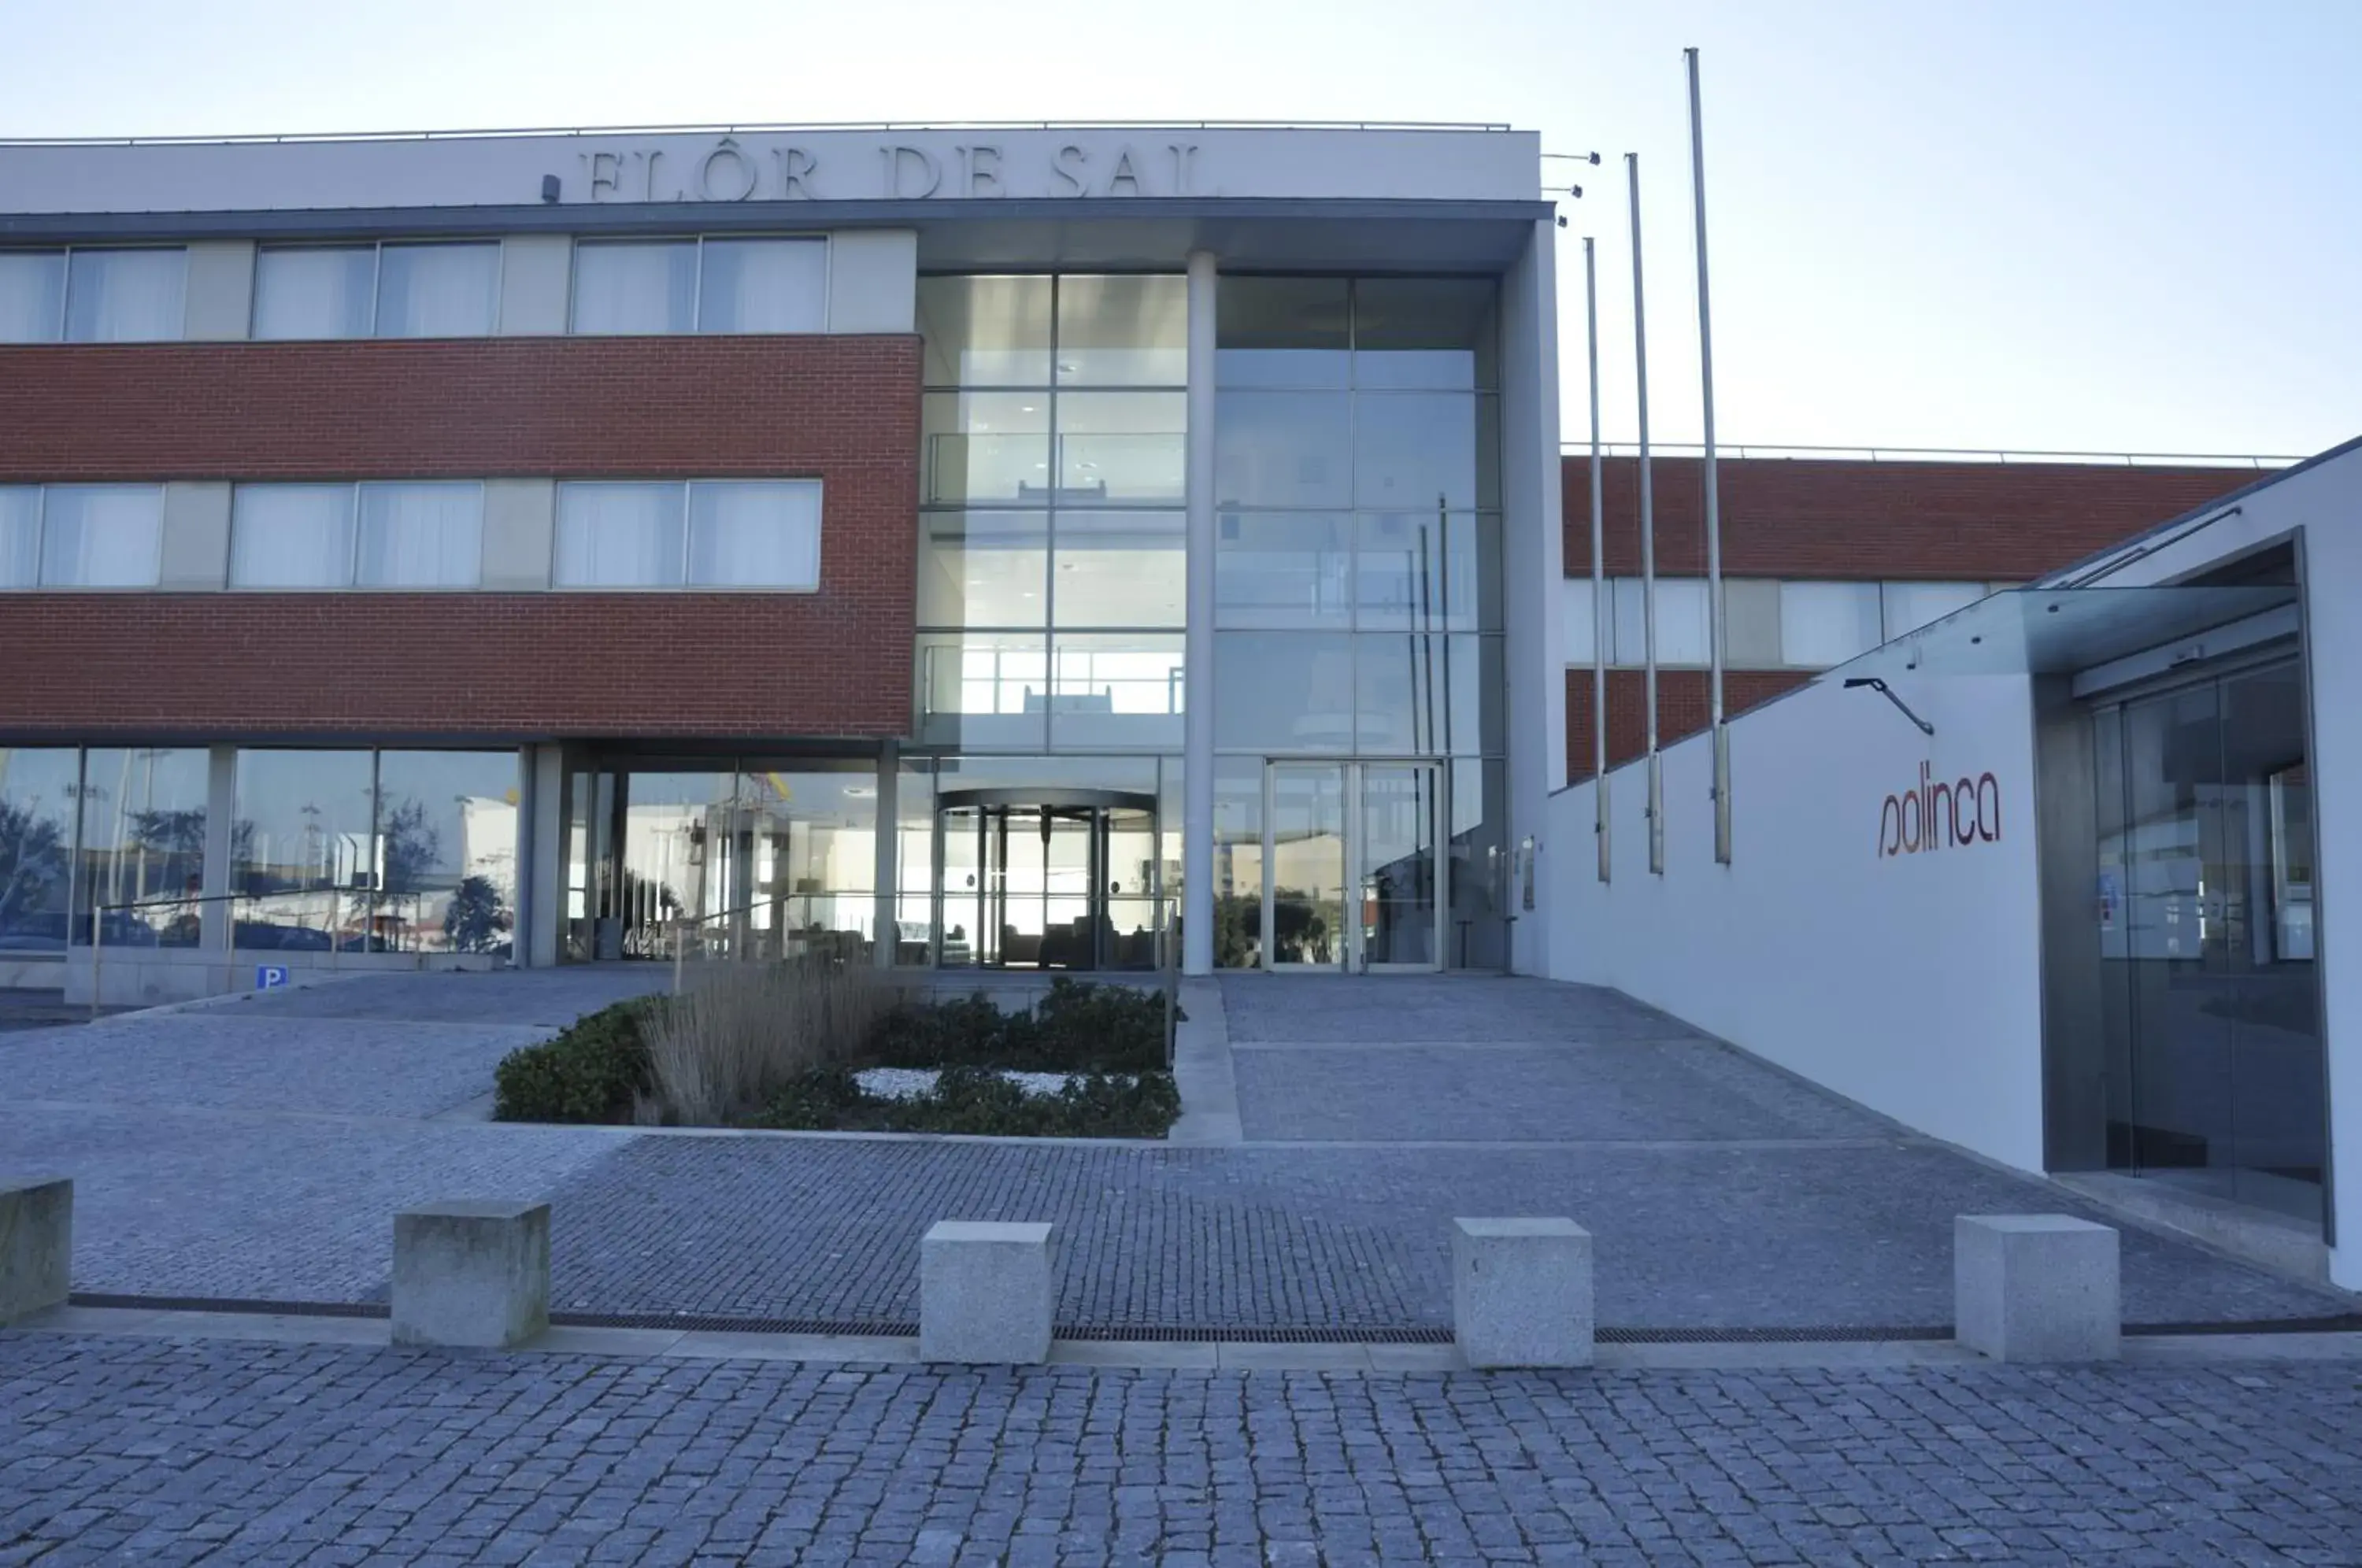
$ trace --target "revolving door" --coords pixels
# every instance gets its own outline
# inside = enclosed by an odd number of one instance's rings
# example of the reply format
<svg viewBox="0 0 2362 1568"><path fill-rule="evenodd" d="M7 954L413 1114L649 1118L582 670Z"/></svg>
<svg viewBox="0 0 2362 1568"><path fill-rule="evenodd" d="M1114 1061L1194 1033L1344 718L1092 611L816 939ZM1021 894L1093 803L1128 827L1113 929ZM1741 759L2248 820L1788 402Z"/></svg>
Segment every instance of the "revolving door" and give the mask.
<svg viewBox="0 0 2362 1568"><path fill-rule="evenodd" d="M1109 791L976 790L944 792L938 799L935 929L940 933L939 962L944 966L1049 970L1154 969L1165 927L1161 918L1155 797Z"/></svg>

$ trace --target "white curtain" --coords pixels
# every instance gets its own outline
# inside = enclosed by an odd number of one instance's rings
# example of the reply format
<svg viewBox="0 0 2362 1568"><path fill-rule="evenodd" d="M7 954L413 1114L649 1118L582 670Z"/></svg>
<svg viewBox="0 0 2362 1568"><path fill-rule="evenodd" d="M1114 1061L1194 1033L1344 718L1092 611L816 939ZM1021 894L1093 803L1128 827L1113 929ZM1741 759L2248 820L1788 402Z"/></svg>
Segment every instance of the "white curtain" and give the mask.
<svg viewBox="0 0 2362 1568"><path fill-rule="evenodd" d="M47 487L44 505L41 582L48 587L152 587L158 580L162 495L160 485L58 485Z"/></svg>
<svg viewBox="0 0 2362 1568"><path fill-rule="evenodd" d="M264 249L258 254L253 337L258 339L326 339L367 337L370 330L376 254L372 246Z"/></svg>
<svg viewBox="0 0 2362 1568"><path fill-rule="evenodd" d="M36 486L0 486L0 588L31 587L38 581L41 490Z"/></svg>
<svg viewBox="0 0 2362 1568"><path fill-rule="evenodd" d="M66 258L62 252L0 252L0 342L14 343L55 341L60 334Z"/></svg>
<svg viewBox="0 0 2362 1568"><path fill-rule="evenodd" d="M365 587L474 587L480 580L482 486L475 482L363 484L359 491L357 581Z"/></svg>
<svg viewBox="0 0 2362 1568"><path fill-rule="evenodd" d="M186 250L176 248L120 250L75 250L70 258L67 339L80 342L171 341L182 337L186 266Z"/></svg>
<svg viewBox="0 0 2362 1568"><path fill-rule="evenodd" d="M693 329L692 310L696 288L697 246L692 242L579 244L577 248L574 286L573 329L578 334L637 335L684 334Z"/></svg>
<svg viewBox="0 0 2362 1568"><path fill-rule="evenodd" d="M812 333L825 330L826 242L819 240L753 239L706 241L703 248L703 275L699 304L700 331L718 333Z"/></svg>
<svg viewBox="0 0 2362 1568"><path fill-rule="evenodd" d="M381 337L438 337L491 336L496 323L499 269L499 246L488 244L387 245L381 252L376 335Z"/></svg>
<svg viewBox="0 0 2362 1568"><path fill-rule="evenodd" d="M555 580L561 587L676 587L681 582L682 487L677 484L619 482L568 482L559 487Z"/></svg>
<svg viewBox="0 0 2362 1568"><path fill-rule="evenodd" d="M716 481L693 483L690 488L689 583L702 587L814 588L818 581L821 484L811 481Z"/></svg>
<svg viewBox="0 0 2362 1568"><path fill-rule="evenodd" d="M353 489L347 485L257 484L237 486L234 493L230 585L234 588L344 588L351 583Z"/></svg>

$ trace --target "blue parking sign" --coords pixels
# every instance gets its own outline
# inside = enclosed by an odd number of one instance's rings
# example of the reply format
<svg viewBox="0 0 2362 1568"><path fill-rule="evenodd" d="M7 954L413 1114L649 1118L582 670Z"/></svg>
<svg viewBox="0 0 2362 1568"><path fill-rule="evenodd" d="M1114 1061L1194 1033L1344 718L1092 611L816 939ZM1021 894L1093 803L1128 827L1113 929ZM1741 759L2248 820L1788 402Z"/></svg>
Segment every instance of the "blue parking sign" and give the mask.
<svg viewBox="0 0 2362 1568"><path fill-rule="evenodd" d="M290 972L285 965L258 965L256 970L255 986L257 989L268 989L284 987L289 984Z"/></svg>

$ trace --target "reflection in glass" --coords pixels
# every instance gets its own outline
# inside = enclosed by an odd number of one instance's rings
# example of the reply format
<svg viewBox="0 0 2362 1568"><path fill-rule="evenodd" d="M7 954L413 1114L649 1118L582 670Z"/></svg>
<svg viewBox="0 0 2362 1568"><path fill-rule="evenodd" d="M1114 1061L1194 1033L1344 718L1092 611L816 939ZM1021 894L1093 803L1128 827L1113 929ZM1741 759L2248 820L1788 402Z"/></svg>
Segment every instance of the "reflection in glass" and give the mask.
<svg viewBox="0 0 2362 1568"><path fill-rule="evenodd" d="M1343 387L1347 384L1350 337L1349 286L1344 279L1258 277L1224 274L1219 278L1217 304L1217 381L1222 386Z"/></svg>
<svg viewBox="0 0 2362 1568"><path fill-rule="evenodd" d="M519 764L512 751L388 751L378 754L377 887L370 946L400 951L511 956L516 900Z"/></svg>
<svg viewBox="0 0 2362 1568"><path fill-rule="evenodd" d="M371 909L385 869L375 849L372 754L364 750L239 750L237 757L230 891L240 895L235 908L236 946L260 949L382 949L383 933L370 930ZM403 838L404 867L419 856L425 833L423 816L415 816Z"/></svg>
<svg viewBox="0 0 2362 1568"><path fill-rule="evenodd" d="M1421 512L1497 508L1497 462L1494 453L1495 400L1489 397L1442 392L1395 392L1360 395L1353 402L1354 491L1360 506Z"/></svg>
<svg viewBox="0 0 2362 1568"><path fill-rule="evenodd" d="M923 377L929 387L988 386L1047 386L1051 380L1052 281L1049 277L960 276L921 278L916 288L916 321L924 344Z"/></svg>
<svg viewBox="0 0 2362 1568"><path fill-rule="evenodd" d="M1345 823L1344 769L1341 765L1275 765L1269 774L1270 907L1266 922L1273 964L1338 968L1346 961Z"/></svg>
<svg viewBox="0 0 2362 1568"><path fill-rule="evenodd" d="M938 627L1039 627L1045 624L1048 609L1049 524L1042 513L974 511L922 513L918 617L922 625Z"/></svg>
<svg viewBox="0 0 2362 1568"><path fill-rule="evenodd" d="M926 504L1041 505L1048 502L1053 480L1050 458L1050 398L1046 392L930 392L922 398L922 499Z"/></svg>
<svg viewBox="0 0 2362 1568"><path fill-rule="evenodd" d="M1506 766L1498 759L1459 758L1451 763L1450 911L1453 964L1462 968L1506 969L1509 879L1506 800Z"/></svg>
<svg viewBox="0 0 2362 1568"><path fill-rule="evenodd" d="M1264 763L1258 758L1220 758L1215 764L1213 859L1216 966L1223 968L1253 968L1262 966L1262 946Z"/></svg>
<svg viewBox="0 0 2362 1568"><path fill-rule="evenodd" d="M1056 401L1059 502L1178 504L1185 500L1187 393L1159 392L1086 393L1062 393Z"/></svg>
<svg viewBox="0 0 2362 1568"><path fill-rule="evenodd" d="M0 960L28 954L62 953L68 945L72 870L81 756L74 748L37 749L0 747Z"/></svg>
<svg viewBox="0 0 2362 1568"><path fill-rule="evenodd" d="M1363 634L1355 637L1357 712L1354 749L1364 756L1474 754L1500 749L1499 736L1487 732L1496 721L1498 704L1483 703L1484 693L1500 689L1499 638L1467 635Z"/></svg>
<svg viewBox="0 0 2362 1568"><path fill-rule="evenodd" d="M1366 763L1359 767L1361 828L1357 845L1356 897L1361 962L1369 966L1437 965L1440 776L1432 765Z"/></svg>
<svg viewBox="0 0 2362 1568"><path fill-rule="evenodd" d="M1180 746L1183 740L1183 637L1176 634L1137 633L1130 634L1065 634L1054 640L1050 703L1052 745L1063 750L1098 746L1129 749Z"/></svg>
<svg viewBox="0 0 2362 1568"><path fill-rule="evenodd" d="M1355 386L1363 390L1385 388L1493 389L1498 385L1496 288L1492 279L1364 279L1355 282L1353 320Z"/></svg>
<svg viewBox="0 0 2362 1568"><path fill-rule="evenodd" d="M732 830L740 879L728 889L731 909L753 906L740 922L756 955L769 956L822 954L839 959L866 958L876 922L877 777L874 767L818 770L758 769L742 775Z"/></svg>
<svg viewBox="0 0 2362 1568"><path fill-rule="evenodd" d="M1225 632L1215 638L1216 743L1218 749L1272 752L1347 752L1352 748L1355 694L1352 667L1353 638L1341 633Z"/></svg>
<svg viewBox="0 0 2362 1568"><path fill-rule="evenodd" d="M1352 518L1340 513L1221 513L1217 524L1216 585L1217 625L1236 628L1342 628L1351 624Z"/></svg>
<svg viewBox="0 0 2362 1568"><path fill-rule="evenodd" d="M0 588L33 587L39 580L40 521L42 488L31 485L0 486Z"/></svg>
<svg viewBox="0 0 2362 1568"><path fill-rule="evenodd" d="M103 940L111 944L195 946L199 939L207 811L207 754L203 748L94 748L85 753L81 795L80 861L74 887L73 943L88 944L93 904L107 905ZM145 906L132 911L116 908L128 902Z"/></svg>
<svg viewBox="0 0 2362 1568"><path fill-rule="evenodd" d="M1344 393L1225 391L1217 399L1216 463L1216 504L1228 508L1279 507L1343 509L1352 502L1353 403Z"/></svg>
<svg viewBox="0 0 2362 1568"><path fill-rule="evenodd" d="M1362 629L1472 630L1498 627L1500 605L1488 566L1497 558L1497 517L1440 513L1368 513L1356 519L1354 624Z"/></svg>
<svg viewBox="0 0 2362 1568"><path fill-rule="evenodd" d="M1055 520L1054 612L1056 624L1063 627L1180 627L1186 619L1186 517L1180 513L1061 511Z"/></svg>
<svg viewBox="0 0 2362 1568"><path fill-rule="evenodd" d="M1060 385L1183 386L1187 381L1187 281L1179 275L1135 275L1131 276L1063 276L1057 280L1056 373Z"/></svg>

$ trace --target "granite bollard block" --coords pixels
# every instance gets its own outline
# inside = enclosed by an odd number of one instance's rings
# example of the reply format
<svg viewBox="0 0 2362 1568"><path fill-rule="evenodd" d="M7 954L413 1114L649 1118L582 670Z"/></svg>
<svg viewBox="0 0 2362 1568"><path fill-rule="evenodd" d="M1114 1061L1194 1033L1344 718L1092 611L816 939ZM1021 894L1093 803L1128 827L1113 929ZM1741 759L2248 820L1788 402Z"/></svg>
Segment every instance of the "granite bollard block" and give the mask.
<svg viewBox="0 0 2362 1568"><path fill-rule="evenodd" d="M1035 1364L1048 1359L1055 1299L1054 1226L1044 1222L936 1221L923 1237L921 1251L920 1353L927 1362Z"/></svg>
<svg viewBox="0 0 2362 1568"><path fill-rule="evenodd" d="M1955 1220L1955 1313L1957 1342L2001 1362L2083 1362L2118 1359L2121 1350L2119 1236L2114 1228L2064 1215L1960 1215Z"/></svg>
<svg viewBox="0 0 2362 1568"><path fill-rule="evenodd" d="M61 1176L0 1182L0 1327L66 1301L70 1291L72 1219L72 1184Z"/></svg>
<svg viewBox="0 0 2362 1568"><path fill-rule="evenodd" d="M392 1286L392 1338L396 1344L507 1348L522 1343L547 1329L550 1269L550 1209L547 1203L482 1199L444 1201L396 1214Z"/></svg>
<svg viewBox="0 0 2362 1568"><path fill-rule="evenodd" d="M1567 1218L1455 1218L1452 1237L1453 1318L1456 1341L1472 1368L1586 1366L1594 1361L1595 1320L1592 1238L1588 1231Z"/></svg>

